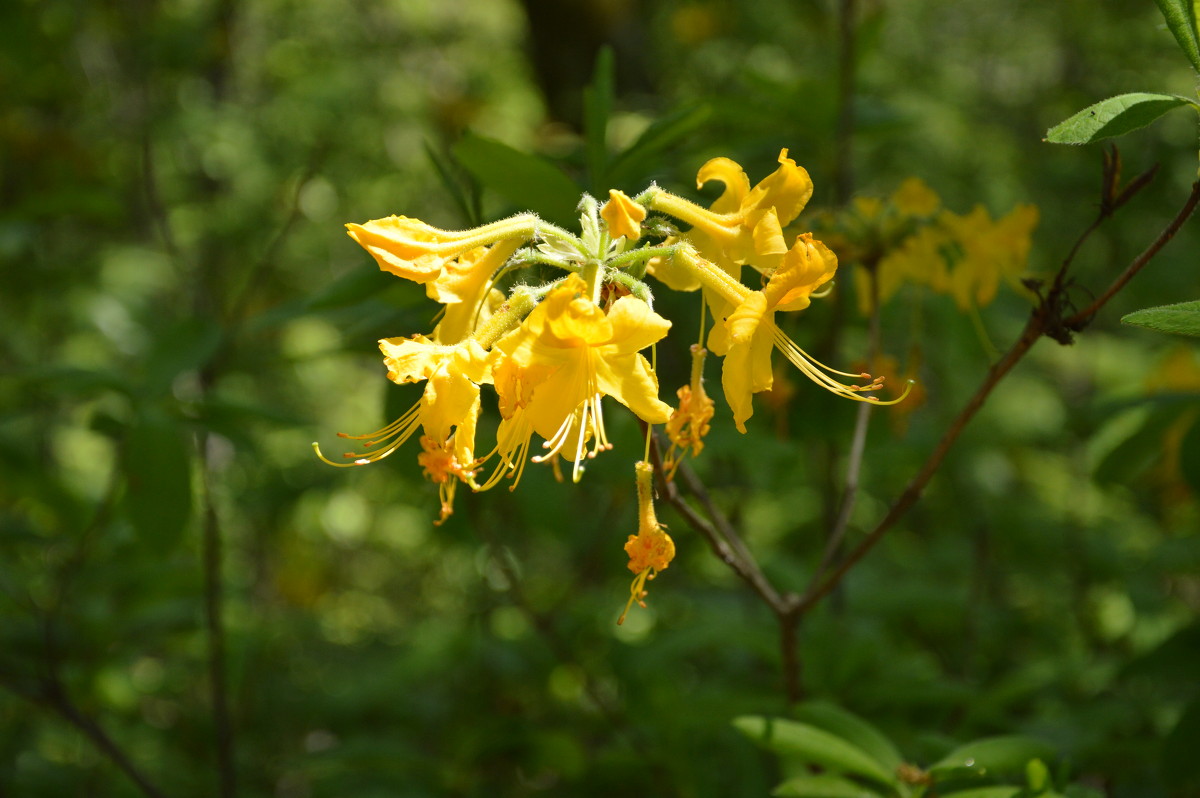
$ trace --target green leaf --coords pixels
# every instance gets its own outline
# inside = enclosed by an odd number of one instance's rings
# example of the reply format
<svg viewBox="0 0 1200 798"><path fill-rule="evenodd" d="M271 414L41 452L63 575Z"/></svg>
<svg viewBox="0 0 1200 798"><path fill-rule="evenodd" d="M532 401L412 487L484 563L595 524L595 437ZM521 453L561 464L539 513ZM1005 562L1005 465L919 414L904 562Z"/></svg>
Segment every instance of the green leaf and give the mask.
<svg viewBox="0 0 1200 798"><path fill-rule="evenodd" d="M832 703L819 701L810 701L800 705L794 713L797 719L836 735L853 744L872 756L889 772L894 772L903 762L903 758L891 741L870 724L853 714Z"/></svg>
<svg viewBox="0 0 1200 798"><path fill-rule="evenodd" d="M1022 788L1010 785L996 785L998 786L976 787L958 791L944 792L939 792L938 795L944 798L1014 798L1022 793Z"/></svg>
<svg viewBox="0 0 1200 798"><path fill-rule="evenodd" d="M140 540L156 552L167 552L177 543L191 516L192 498L190 452L183 434L177 423L162 413L153 410L142 415L129 430L123 452L124 469L127 482L125 501L128 516Z"/></svg>
<svg viewBox="0 0 1200 798"><path fill-rule="evenodd" d="M1122 323L1143 327L1162 332L1193 336L1200 336L1200 301L1191 301L1169 305L1147 308L1128 314L1121 319Z"/></svg>
<svg viewBox="0 0 1200 798"><path fill-rule="evenodd" d="M452 198L470 227L479 226L484 223L481 210L478 184L464 176L460 179L456 172L462 172L461 165L457 163L449 152L443 152L435 148L427 139L424 143L426 155L437 171L441 182Z"/></svg>
<svg viewBox="0 0 1200 798"><path fill-rule="evenodd" d="M584 89L584 128L589 182L591 191L596 194L607 189L606 176L608 156L607 145L607 130L614 99L615 67L611 47L603 46L598 53L591 84Z"/></svg>
<svg viewBox="0 0 1200 798"><path fill-rule="evenodd" d="M1046 132L1046 140L1052 143L1075 144L1085 144L1112 137L1120 136L1147 125L1174 108L1189 105L1196 107L1195 103L1187 98L1174 95L1146 93L1130 93L1109 98L1086 108Z"/></svg>
<svg viewBox="0 0 1200 798"><path fill-rule="evenodd" d="M1155 0L1176 40L1196 71L1200 72L1200 31L1197 26L1197 3L1192 0Z"/></svg>
<svg viewBox="0 0 1200 798"><path fill-rule="evenodd" d="M769 750L838 772L863 776L890 788L895 782L893 776L872 757L860 748L835 735L808 724L781 719L756 716L743 716L735 719L732 725L748 737Z"/></svg>
<svg viewBox="0 0 1200 798"><path fill-rule="evenodd" d="M792 777L773 790L772 795L790 798L879 798L880 792L844 778L829 774Z"/></svg>
<svg viewBox="0 0 1200 798"><path fill-rule="evenodd" d="M1013 735L980 739L959 747L928 769L936 779L952 775L956 777L971 775L978 777L989 777L1010 774L1023 774L1027 763L1033 759L1052 760L1055 755L1054 749L1041 741L1026 737Z"/></svg>
<svg viewBox="0 0 1200 798"><path fill-rule="evenodd" d="M453 153L463 166L485 186L497 192L522 210L531 210L551 222L564 226L573 226L576 220L575 212L580 199L580 188L553 164L542 158L515 149L495 140L468 134L453 146Z"/></svg>
<svg viewBox="0 0 1200 798"><path fill-rule="evenodd" d="M657 120L644 130L634 143L616 157L610 165L608 174L610 183L615 186L624 186L640 192L644 180L657 164L661 153L674 146L685 137L705 124L712 114L712 108L705 103L680 109Z"/></svg>

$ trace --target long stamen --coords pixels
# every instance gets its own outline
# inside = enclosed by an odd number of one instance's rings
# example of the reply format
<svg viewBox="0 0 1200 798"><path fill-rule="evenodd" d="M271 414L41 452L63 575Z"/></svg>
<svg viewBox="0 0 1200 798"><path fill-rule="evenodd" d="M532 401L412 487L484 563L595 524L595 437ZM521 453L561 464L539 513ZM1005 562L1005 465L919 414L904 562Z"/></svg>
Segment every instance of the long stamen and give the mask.
<svg viewBox="0 0 1200 798"><path fill-rule="evenodd" d="M475 491L489 490L496 485L506 476L511 476L514 480L509 490L514 490L519 483L528 458L528 452L532 433L525 420L523 412L519 410L507 427L503 438L491 452L474 462L471 467L476 470L486 461L503 450L500 456L501 460L486 481L480 487L472 486Z"/></svg>
<svg viewBox="0 0 1200 798"><path fill-rule="evenodd" d="M863 393L880 389L884 381L882 377L873 377L867 373L855 374L836 370L816 360L809 355L777 327L773 327L774 345L783 353L785 357L812 381L837 395L857 401L869 402L883 406L896 404L906 398L912 387L911 381L906 387L904 392L897 398L885 401L876 396L864 396ZM865 385L847 385L832 378L829 374L871 381Z"/></svg>
<svg viewBox="0 0 1200 798"><path fill-rule="evenodd" d="M623 611L617 622L618 625L622 625L635 600L643 608L647 607L644 601L645 594L644 585L648 578L654 578L650 575L653 568L648 567L638 574L631 585L631 594Z"/></svg>
<svg viewBox="0 0 1200 798"><path fill-rule="evenodd" d="M364 435L351 435L344 433L337 433L338 437L353 440L363 440L367 450L381 445L385 448L360 453L350 452L343 453L345 458L353 458L353 462L343 463L332 461L323 454L317 442L311 443L319 459L325 463L337 467L351 467L365 465L385 458L402 446L419 426L422 406L419 401L400 418L381 429Z"/></svg>

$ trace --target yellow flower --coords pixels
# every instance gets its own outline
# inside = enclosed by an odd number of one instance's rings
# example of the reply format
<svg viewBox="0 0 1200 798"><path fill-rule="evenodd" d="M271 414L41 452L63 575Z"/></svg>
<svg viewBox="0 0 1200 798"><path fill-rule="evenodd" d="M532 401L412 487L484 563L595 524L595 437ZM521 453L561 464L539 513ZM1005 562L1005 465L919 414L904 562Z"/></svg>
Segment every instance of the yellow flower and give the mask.
<svg viewBox="0 0 1200 798"><path fill-rule="evenodd" d="M891 196L891 204L903 215L913 217L927 217L933 215L938 209L940 205L940 198L930 187L918 178L911 177L904 180Z"/></svg>
<svg viewBox="0 0 1200 798"><path fill-rule="evenodd" d="M671 479L686 452L690 448L692 457L698 456L703 451L704 437L708 434L715 411L714 401L707 395L703 385L703 365L707 351L696 343L691 346L692 364L690 383L678 389L679 406L667 421L665 431L672 444L664 459L663 467L667 480Z"/></svg>
<svg viewBox="0 0 1200 798"><path fill-rule="evenodd" d="M612 396L649 424L662 424L670 417L670 407L658 399L658 381L647 360L637 352L664 337L671 323L654 313L644 301L632 296L619 297L606 315L589 297L585 281L571 274L538 305L518 328L497 341L490 360L503 416L496 451L502 462L483 487L491 487L509 470L518 479L533 431L545 439L546 452L533 460L538 463L558 454L574 462L573 478L577 481L583 473L582 459L612 447L607 440L600 400L604 396ZM591 452L584 451L588 437L594 440Z"/></svg>
<svg viewBox="0 0 1200 798"><path fill-rule="evenodd" d="M363 435L337 433L339 437L363 442L364 452L346 452L347 463L333 462L324 456L315 442L313 446L319 458L328 464L343 467L367 465L389 456L400 447L421 427L425 434L422 444L426 456L418 458L432 480L439 483L442 500L442 521L450 512L449 503L453 496L453 488L445 485L445 475L452 475L469 483L473 482L474 442L477 421L480 410L479 384L489 379L487 355L479 343L471 339L455 345L441 345L418 334L410 339L400 338L384 339L379 342L390 379L398 383L426 381L426 387L419 401L402 416L382 429ZM431 456L439 451L443 459L437 465Z"/></svg>
<svg viewBox="0 0 1200 798"><path fill-rule="evenodd" d="M491 288L492 278L522 244L522 240L513 238L500 241L488 247L478 247L467 251L454 260L446 262L439 276L425 284L427 293L430 298L447 306L443 316L433 333L434 341L445 344L456 343L468 337L476 328L490 317L491 310L503 300L503 294Z"/></svg>
<svg viewBox="0 0 1200 798"><path fill-rule="evenodd" d="M724 157L712 159L702 166L697 175L697 188L712 180L719 180L726 186L723 193L708 210L667 192L657 191L650 198L650 206L693 226L683 237L693 244L703 257L719 266L735 277L739 275L741 265L749 263L763 271L772 270L788 250L781 230L799 215L812 195L813 185L806 170L787 157L787 149L780 151L778 169L751 189L745 172L736 162Z"/></svg>
<svg viewBox="0 0 1200 798"><path fill-rule="evenodd" d="M889 404L901 401L880 402L876 397L861 395L881 388L881 382L866 374L853 374L832 369L809 356L774 324L774 312L806 308L815 290L828 281L837 269L837 259L833 252L807 233L801 235L762 291L751 291L725 272L697 255L694 249L684 247L674 255L681 268L693 274L705 288L733 310L723 318L714 314L723 323L714 326L708 338L709 350L725 358L722 370L722 386L740 432L745 432L744 421L752 415L751 395L769 389L773 383L770 356L772 346L779 349L790 362L821 387L845 398ZM829 375L868 380L866 385L845 385Z"/></svg>
<svg viewBox="0 0 1200 798"><path fill-rule="evenodd" d="M681 237L694 246L703 259L717 266L736 280L740 279L741 267L747 263L768 276L778 268L788 248L781 229L799 216L814 191L808 172L789 158L787 149L782 149L778 158L779 167L752 189L745 171L736 162L724 157L714 158L703 165L696 176L698 189L711 180L720 180L726 188L708 210L667 192L657 191L648 200L651 207L691 225L691 229ZM695 275L678 268L679 262L673 259L652 264L654 277L675 290L694 291L700 284ZM704 297L716 319L724 318L735 306L720 292L705 287Z"/></svg>
<svg viewBox="0 0 1200 798"><path fill-rule="evenodd" d="M673 541L657 520L653 504L653 468L643 460L635 465L639 511L639 526L637 535L629 535L624 548L630 559L628 567L635 575L630 592L630 597L617 623L621 624L635 601L645 609L645 583L667 568L675 556L675 547Z"/></svg>
<svg viewBox="0 0 1200 798"><path fill-rule="evenodd" d="M995 298L1001 277L1015 284L1017 278L1026 268L1031 242L1032 231L1038 220L1038 209L1033 205L1019 205L1005 217L992 222L986 210L978 206L966 217L944 214L944 222L964 254L950 274L950 291L961 309L966 310L973 305L980 307L987 305Z"/></svg>
<svg viewBox="0 0 1200 798"><path fill-rule="evenodd" d="M647 212L644 207L636 203L621 191L613 189L609 191L610 199L601 207L600 214L607 224L609 233L612 238L624 237L629 241L635 241L641 237L641 222L645 220Z"/></svg>
<svg viewBox="0 0 1200 798"><path fill-rule="evenodd" d="M382 270L422 284L440 278L447 263L470 250L505 239L514 238L522 242L531 239L537 231L538 219L532 214L523 214L465 231L446 231L433 227L418 219L394 215L362 224L347 224L348 234L374 257Z"/></svg>
<svg viewBox="0 0 1200 798"><path fill-rule="evenodd" d="M806 307L813 292L832 278L837 268L836 255L809 234L802 234L762 291L751 291L726 319L724 325L715 327L709 343L714 352L723 355L722 386L738 430L745 433L745 421L753 415L752 394L772 389L773 375L770 359L772 349L777 346L790 361L815 382L840 395L858 398L857 392L879 387L873 382L867 386L847 386L831 378L827 372L853 378L868 377L834 371L815 361L778 329L774 322L774 314L780 310L797 310Z"/></svg>
<svg viewBox="0 0 1200 798"><path fill-rule="evenodd" d="M927 226L919 229L880 259L876 267L877 292L880 306L884 305L899 289L905 283L928 285L934 292L944 293L949 291L950 281L946 255L957 248L947 231L937 226ZM860 309L865 315L870 313L870 294L866 276L859 270L857 283Z"/></svg>

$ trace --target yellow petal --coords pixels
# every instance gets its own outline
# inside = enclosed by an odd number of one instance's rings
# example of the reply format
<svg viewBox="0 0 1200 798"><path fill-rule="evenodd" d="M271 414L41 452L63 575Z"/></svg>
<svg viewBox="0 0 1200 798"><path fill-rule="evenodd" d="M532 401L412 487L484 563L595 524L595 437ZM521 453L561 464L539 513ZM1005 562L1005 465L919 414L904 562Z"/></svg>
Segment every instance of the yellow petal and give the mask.
<svg viewBox="0 0 1200 798"><path fill-rule="evenodd" d="M718 180L725 185L725 190L709 209L715 214L727 214L737 212L742 206L744 200L750 191L749 179L740 165L726 157L720 157L709 160L701 167L697 175L697 190L712 180Z"/></svg>
<svg viewBox="0 0 1200 798"><path fill-rule="evenodd" d="M453 234L434 228L420 220L395 215L370 221L363 225L347 223L348 234L375 258L381 269L419 283L424 283L436 278L440 273L447 256L452 257L460 253L452 248L447 249L443 242Z"/></svg>
<svg viewBox="0 0 1200 798"><path fill-rule="evenodd" d="M743 209L758 208L763 209L774 208L780 225L785 226L789 224L796 218L806 205L813 193L813 184L807 171L788 156L788 149L782 149L778 158L779 166L776 171L760 182L743 201Z"/></svg>
<svg viewBox="0 0 1200 798"><path fill-rule="evenodd" d="M781 264L762 291L772 308L790 311L804 309L810 304L810 294L833 278L837 268L837 257L829 248L806 233L801 235L790 250L784 256Z"/></svg>
<svg viewBox="0 0 1200 798"><path fill-rule="evenodd" d="M656 313L642 300L632 296L626 296L619 299L614 303L607 316L612 332L606 343L605 349L621 353L631 353L639 351L662 339L670 329L672 323Z"/></svg>
<svg viewBox="0 0 1200 798"><path fill-rule="evenodd" d="M612 238L624 237L631 241L637 240L641 235L641 222L645 220L647 213L645 208L636 203L621 191L613 189L609 191L610 199L602 207L600 213L607 224L609 233Z"/></svg>

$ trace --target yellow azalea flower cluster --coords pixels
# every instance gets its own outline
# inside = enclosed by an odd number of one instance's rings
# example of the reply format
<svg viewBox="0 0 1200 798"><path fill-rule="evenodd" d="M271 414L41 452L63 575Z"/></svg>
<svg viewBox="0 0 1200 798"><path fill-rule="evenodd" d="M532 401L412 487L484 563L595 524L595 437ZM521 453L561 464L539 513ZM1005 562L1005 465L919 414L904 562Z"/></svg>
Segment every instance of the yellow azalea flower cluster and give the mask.
<svg viewBox="0 0 1200 798"><path fill-rule="evenodd" d="M994 220L981 205L964 216L943 208L939 196L919 179L909 178L885 201L872 197L858 197L845 212L822 220L821 226L828 242L844 262L861 264L875 273L879 304L887 302L904 283L923 285L938 293L951 295L962 311L984 306L993 301L1002 278L1014 285L1027 266L1032 232L1038 222L1038 209L1031 205L1018 205L1007 215ZM860 270L856 275L860 308L865 315L871 311L871 294L867 275Z"/></svg>
<svg viewBox="0 0 1200 798"><path fill-rule="evenodd" d="M419 437L418 463L439 487L442 521L451 514L455 490L460 483L480 492L509 480L514 489L528 463L568 461L577 482L588 460L609 449L602 398L617 400L648 426L663 425L672 444L663 469L670 476L685 453L699 454L715 408L703 387L704 347L722 359L722 389L740 432L753 413L752 395L772 388L771 350L776 350L820 386L847 398L884 404L873 395L883 380L833 370L812 359L775 325L776 313L803 310L836 273L837 256L808 232L787 238L783 229L798 216L813 192L809 175L782 151L776 171L752 188L742 168L727 158L712 159L699 170L698 185L719 179L726 190L709 209L653 186L634 198L613 189L604 203L583 195L578 236L527 213L464 231L444 231L415 218L393 216L347 226L351 237L371 254L383 270L425 286L427 295L445 308L433 332L379 341L389 379L397 383L424 382L424 392L412 409L383 429L364 435L339 435L362 442L362 450L335 464L314 447L321 459L338 466L363 466L393 454L412 436ZM657 373L643 352L665 337L672 323L655 311L648 274L671 289L699 290L715 321L706 340L694 345L691 381L679 390L676 410L660 400ZM644 582L669 564L675 548L653 517L649 466L642 462L637 469L642 522L627 548L636 577L630 600L642 601ZM500 418L494 446L482 454L476 447L476 434L485 384L494 395ZM551 267L560 275L539 286L515 282L506 295L500 289L511 273L528 266ZM756 291L741 283L741 270L748 266L760 272ZM541 451L531 457L533 435L542 439Z"/></svg>

